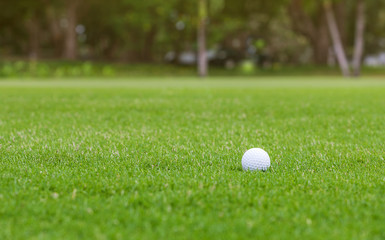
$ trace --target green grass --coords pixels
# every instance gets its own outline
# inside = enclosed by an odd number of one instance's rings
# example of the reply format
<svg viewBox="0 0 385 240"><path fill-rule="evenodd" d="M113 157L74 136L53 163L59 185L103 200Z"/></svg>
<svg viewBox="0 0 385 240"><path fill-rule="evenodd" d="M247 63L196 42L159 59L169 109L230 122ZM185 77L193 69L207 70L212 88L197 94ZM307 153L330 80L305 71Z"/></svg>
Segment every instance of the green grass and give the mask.
<svg viewBox="0 0 385 240"><path fill-rule="evenodd" d="M191 79L146 79L126 81L6 81L0 82L0 239L256 239L385 239L385 151L385 82L374 79L351 81L336 79L324 81L320 77L312 79L213 79L206 81ZM243 152L251 147L260 147L269 152L273 166L266 172L243 172L240 165Z"/></svg>

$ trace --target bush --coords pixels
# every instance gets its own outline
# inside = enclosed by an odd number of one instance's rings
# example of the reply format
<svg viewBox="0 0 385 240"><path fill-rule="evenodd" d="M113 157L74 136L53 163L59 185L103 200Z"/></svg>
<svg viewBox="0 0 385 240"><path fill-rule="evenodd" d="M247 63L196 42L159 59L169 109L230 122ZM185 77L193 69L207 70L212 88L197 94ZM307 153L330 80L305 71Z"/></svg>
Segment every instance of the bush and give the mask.
<svg viewBox="0 0 385 240"><path fill-rule="evenodd" d="M25 61L9 61L5 62L0 62L0 77L3 78L33 77L42 78L53 78L76 77L93 77L100 76L111 77L115 76L116 71L113 66L105 65L100 67L90 62L78 62L74 63L56 62L47 62Z"/></svg>

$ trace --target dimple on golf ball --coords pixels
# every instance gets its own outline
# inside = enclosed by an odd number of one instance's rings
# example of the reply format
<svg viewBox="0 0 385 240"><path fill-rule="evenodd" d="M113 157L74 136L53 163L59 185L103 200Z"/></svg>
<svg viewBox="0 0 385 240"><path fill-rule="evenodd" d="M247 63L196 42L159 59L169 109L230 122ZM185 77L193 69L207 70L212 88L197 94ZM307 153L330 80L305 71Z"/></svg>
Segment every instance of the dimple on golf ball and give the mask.
<svg viewBox="0 0 385 240"><path fill-rule="evenodd" d="M245 171L249 170L252 171L259 170L266 171L270 166L270 158L267 152L260 148L252 148L245 152L242 158L242 166Z"/></svg>

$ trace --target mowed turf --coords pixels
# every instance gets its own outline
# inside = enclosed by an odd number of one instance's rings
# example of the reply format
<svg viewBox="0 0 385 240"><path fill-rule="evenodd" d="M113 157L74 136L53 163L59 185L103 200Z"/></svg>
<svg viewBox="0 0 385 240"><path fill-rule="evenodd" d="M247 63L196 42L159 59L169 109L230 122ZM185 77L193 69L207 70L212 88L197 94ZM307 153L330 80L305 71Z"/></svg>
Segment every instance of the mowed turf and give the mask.
<svg viewBox="0 0 385 240"><path fill-rule="evenodd" d="M118 81L92 81L0 82L0 239L254 239L385 239L385 82L369 79L348 81L337 79L326 81L322 79L282 80L275 78L261 80L255 79L218 79L203 81L193 79ZM241 158L246 149L260 146L270 154L272 167L266 172L243 172L241 166Z"/></svg>

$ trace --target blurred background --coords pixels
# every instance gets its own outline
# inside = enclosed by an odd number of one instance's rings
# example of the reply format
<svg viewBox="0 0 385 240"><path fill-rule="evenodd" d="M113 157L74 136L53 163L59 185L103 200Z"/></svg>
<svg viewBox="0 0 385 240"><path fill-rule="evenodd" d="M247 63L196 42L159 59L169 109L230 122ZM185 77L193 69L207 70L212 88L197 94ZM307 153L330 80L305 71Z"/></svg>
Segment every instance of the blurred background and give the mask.
<svg viewBox="0 0 385 240"><path fill-rule="evenodd" d="M151 0L32 0L0 0L0 77L6 78L19 77L54 77L121 76L152 75L156 76L171 75L295 75L333 75L358 76L362 74L385 76L385 0L368 1L360 0L313 1L299 0Z"/></svg>

